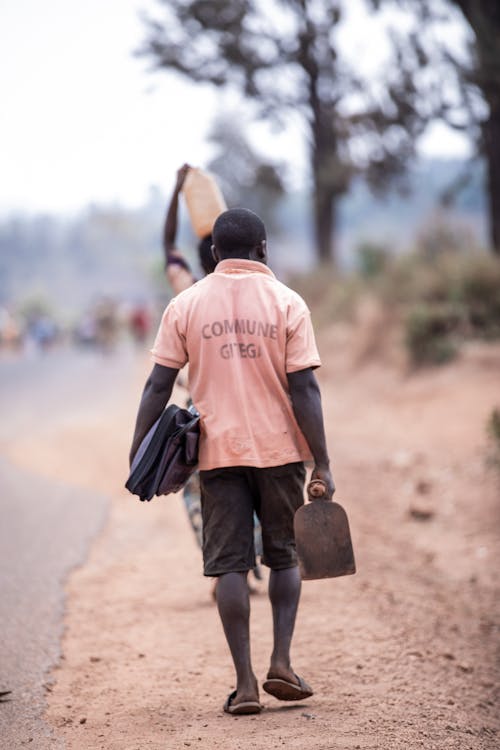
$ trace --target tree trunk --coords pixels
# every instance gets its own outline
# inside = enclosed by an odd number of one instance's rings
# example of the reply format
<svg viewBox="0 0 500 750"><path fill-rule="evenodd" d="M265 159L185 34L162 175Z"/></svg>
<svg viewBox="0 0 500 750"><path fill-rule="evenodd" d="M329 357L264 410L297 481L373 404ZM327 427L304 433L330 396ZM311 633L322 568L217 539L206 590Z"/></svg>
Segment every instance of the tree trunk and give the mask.
<svg viewBox="0 0 500 750"><path fill-rule="evenodd" d="M476 83L482 91L490 111L488 120L482 124L483 149L487 164L487 181L489 224L489 238L493 251L500 256L500 55L498 44L500 37L500 8L498 0L453 0L454 4L460 7L475 36L478 62L476 73Z"/></svg>
<svg viewBox="0 0 500 750"><path fill-rule="evenodd" d="M332 125L334 114L326 108L318 108L312 128L313 142L312 159L313 181L313 207L314 233L317 256L320 263L335 266L336 262L334 247L334 235L336 228L336 199L346 191L347 186L344 182L344 175L337 151L337 139Z"/></svg>
<svg viewBox="0 0 500 750"><path fill-rule="evenodd" d="M494 253L500 256L500 99L494 103L490 103L490 117L483 127L485 156L487 161L488 197L489 213L489 237L492 249Z"/></svg>
<svg viewBox="0 0 500 750"><path fill-rule="evenodd" d="M335 202L333 193L325 188L320 181L315 179L314 192L313 199L314 235L318 260L322 264L330 264L335 265L334 242L334 234L336 219Z"/></svg>
<svg viewBox="0 0 500 750"><path fill-rule="evenodd" d="M312 198L313 208L314 236L318 261L322 264L335 266L334 239L336 220L335 205L337 197L346 191L348 184L343 182L344 175L338 152L338 139L335 124L337 115L334 104L327 98L322 97L320 89L321 70L318 61L318 49L322 44L328 47L328 30L319 31L319 27L315 27L307 14L307 0L303 5L305 27L300 37L301 54L299 61L308 78L308 100L311 110L310 128L311 136L311 164L313 180L313 194Z"/></svg>

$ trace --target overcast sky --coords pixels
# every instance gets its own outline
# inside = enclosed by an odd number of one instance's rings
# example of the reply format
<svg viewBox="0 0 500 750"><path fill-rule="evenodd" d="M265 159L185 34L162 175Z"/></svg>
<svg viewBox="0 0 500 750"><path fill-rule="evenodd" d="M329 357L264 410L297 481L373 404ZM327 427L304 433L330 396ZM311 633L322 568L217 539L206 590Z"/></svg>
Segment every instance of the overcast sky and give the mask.
<svg viewBox="0 0 500 750"><path fill-rule="evenodd" d="M144 36L139 11L155 4L149 0L0 0L0 91L2 110L0 125L0 215L15 211L74 211L91 202L120 202L127 205L139 205L145 200L149 186L155 184L170 191L175 170L184 160L202 166L211 155L204 138L212 116L220 102L210 89L195 88L171 75L148 74L146 61L132 56ZM263 150L291 160L291 177L303 174L305 167L304 151L298 128L285 135L266 133L261 127L258 131ZM468 151L462 138L437 127L425 139L421 147L426 154L462 155Z"/></svg>

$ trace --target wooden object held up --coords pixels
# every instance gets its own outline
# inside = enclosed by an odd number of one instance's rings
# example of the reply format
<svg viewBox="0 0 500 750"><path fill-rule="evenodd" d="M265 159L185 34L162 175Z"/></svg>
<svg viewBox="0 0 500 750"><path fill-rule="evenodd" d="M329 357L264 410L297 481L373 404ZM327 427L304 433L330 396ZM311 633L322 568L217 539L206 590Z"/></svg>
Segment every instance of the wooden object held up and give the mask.
<svg viewBox="0 0 500 750"><path fill-rule="evenodd" d="M214 222L219 215L228 208L218 185L213 176L199 168L190 168L186 176L182 190L193 229L197 236L201 238L211 234Z"/></svg>

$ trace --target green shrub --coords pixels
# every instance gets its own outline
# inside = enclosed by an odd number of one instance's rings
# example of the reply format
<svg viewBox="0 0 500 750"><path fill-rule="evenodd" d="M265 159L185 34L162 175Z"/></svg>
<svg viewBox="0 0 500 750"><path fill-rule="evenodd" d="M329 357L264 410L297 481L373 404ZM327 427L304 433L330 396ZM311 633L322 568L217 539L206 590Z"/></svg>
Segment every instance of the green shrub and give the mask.
<svg viewBox="0 0 500 750"><path fill-rule="evenodd" d="M388 251L383 246L370 242L363 242L356 248L358 269L361 275L366 278L370 278L380 275L386 269L389 259Z"/></svg>
<svg viewBox="0 0 500 750"><path fill-rule="evenodd" d="M465 310L471 335L492 339L500 337L500 261L489 258L479 258L472 261L468 260L463 266L461 275L458 281L457 298Z"/></svg>
<svg viewBox="0 0 500 750"><path fill-rule="evenodd" d="M384 281L387 295L392 297L402 309L410 307L405 322L405 339L412 363L416 365L446 362L453 358L463 340L473 338L495 339L500 337L500 262L492 256L476 253L466 255L445 255L435 258L434 262L424 262L415 255L398 260Z"/></svg>
<svg viewBox="0 0 500 750"><path fill-rule="evenodd" d="M447 302L450 298L450 287L453 283L450 277L451 263L447 264L444 258L434 263L423 261L422 257L415 253L411 253L394 259L388 265L385 272L375 280L375 286L380 296L386 303L400 307L404 307L425 302Z"/></svg>
<svg viewBox="0 0 500 750"><path fill-rule="evenodd" d="M418 366L426 364L442 364L452 359L457 354L457 344L453 335L458 329L460 322L459 316L450 308L439 306L419 306L412 309L407 315L405 322L405 341L413 365Z"/></svg>

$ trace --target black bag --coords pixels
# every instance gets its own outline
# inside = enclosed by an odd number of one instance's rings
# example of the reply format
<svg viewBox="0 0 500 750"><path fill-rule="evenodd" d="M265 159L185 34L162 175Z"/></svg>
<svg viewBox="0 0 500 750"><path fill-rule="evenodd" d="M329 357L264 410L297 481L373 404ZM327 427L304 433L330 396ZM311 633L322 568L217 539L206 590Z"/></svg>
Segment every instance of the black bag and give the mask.
<svg viewBox="0 0 500 750"><path fill-rule="evenodd" d="M166 408L161 416L143 439L133 459L130 474L125 486L131 493L139 496L141 501L150 500L155 495L164 495L176 492L185 484L195 469L198 461L199 425L199 414L192 405L188 410L173 404Z"/></svg>

